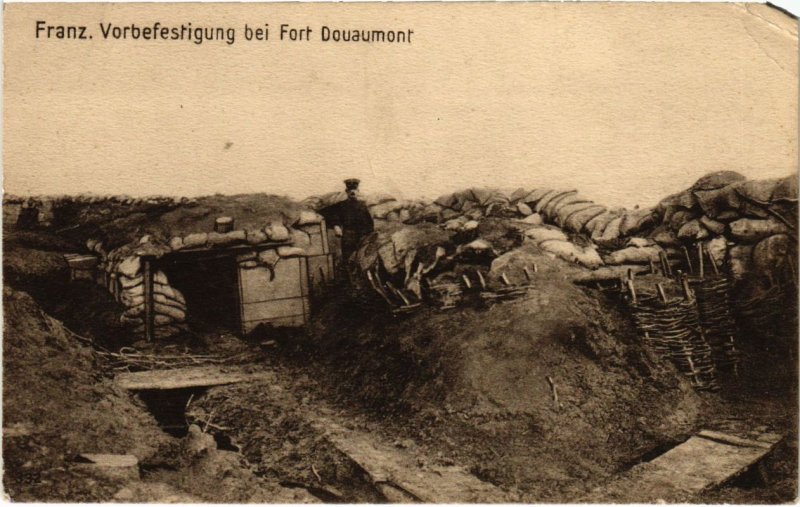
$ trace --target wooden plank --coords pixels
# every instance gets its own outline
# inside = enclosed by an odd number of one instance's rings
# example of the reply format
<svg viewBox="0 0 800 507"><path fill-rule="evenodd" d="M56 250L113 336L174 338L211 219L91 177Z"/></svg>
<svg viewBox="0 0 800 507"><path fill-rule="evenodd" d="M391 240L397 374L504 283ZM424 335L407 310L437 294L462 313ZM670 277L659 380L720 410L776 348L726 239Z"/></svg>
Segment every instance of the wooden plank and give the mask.
<svg viewBox="0 0 800 507"><path fill-rule="evenodd" d="M259 324L267 324L273 327L302 327L306 322L305 316L302 313L297 315L293 315L268 319L256 320L247 321L243 322L243 333L246 334L254 330Z"/></svg>
<svg viewBox="0 0 800 507"><path fill-rule="evenodd" d="M298 282L300 270L300 263L304 259L299 258L281 259L274 267L274 276L266 266L243 270L241 274L242 302L245 303L272 299L303 296L302 287Z"/></svg>
<svg viewBox="0 0 800 507"><path fill-rule="evenodd" d="M703 430L698 433L698 436L712 440L714 440L733 445L753 447L753 446L768 449L777 443L781 439L780 435L766 433L758 437L761 440L752 440L738 437L720 432L709 430Z"/></svg>
<svg viewBox="0 0 800 507"><path fill-rule="evenodd" d="M87 462L98 466L111 467L134 467L138 466L138 459L135 455L126 454L122 455L118 454L103 454L83 453L78 456Z"/></svg>
<svg viewBox="0 0 800 507"><path fill-rule="evenodd" d="M782 438L777 434L764 434L753 440L714 431L705 430L649 462L637 465L611 483L597 490L583 501L602 502L622 502L687 501L695 495L722 485L759 462Z"/></svg>
<svg viewBox="0 0 800 507"><path fill-rule="evenodd" d="M244 322L272 319L296 315L303 315L305 310L305 306L304 302L306 298L296 297L296 298L257 302L253 303L244 303L242 306L244 313Z"/></svg>
<svg viewBox="0 0 800 507"><path fill-rule="evenodd" d="M217 366L204 366L173 369L121 373L116 375L114 380L119 387L129 390L153 390L176 389L198 387L206 387L273 378L273 374L266 370L246 371L241 368L229 367L225 368Z"/></svg>
<svg viewBox="0 0 800 507"><path fill-rule="evenodd" d="M311 423L317 430L323 432L334 446L353 460L366 471L373 483L394 485L404 492L424 503L503 503L509 501L509 497L502 490L487 482L482 481L461 467L453 466L429 466L422 470L410 456L385 443L378 441L371 435L346 428L326 416L317 414Z"/></svg>
<svg viewBox="0 0 800 507"><path fill-rule="evenodd" d="M145 337L147 341L151 341L155 338L154 325L155 316L154 299L154 283L153 276L152 261L148 259L143 259L144 294L145 316Z"/></svg>

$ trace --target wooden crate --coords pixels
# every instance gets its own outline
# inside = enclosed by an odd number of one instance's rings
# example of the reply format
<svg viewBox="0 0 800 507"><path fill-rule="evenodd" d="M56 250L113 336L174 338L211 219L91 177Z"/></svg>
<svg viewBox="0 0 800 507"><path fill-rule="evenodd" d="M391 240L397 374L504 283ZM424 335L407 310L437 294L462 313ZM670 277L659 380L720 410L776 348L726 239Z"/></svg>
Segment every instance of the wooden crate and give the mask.
<svg viewBox="0 0 800 507"><path fill-rule="evenodd" d="M99 260L95 255L74 254L64 254L64 258L67 262L70 269L70 281L78 279L84 279L95 280L96 276L95 271Z"/></svg>
<svg viewBox="0 0 800 507"><path fill-rule="evenodd" d="M262 323L276 327L299 327L305 325L310 314L307 263L305 257L281 258L272 270L264 266L249 268L239 267L240 308L241 312L241 329L243 334L249 333Z"/></svg>

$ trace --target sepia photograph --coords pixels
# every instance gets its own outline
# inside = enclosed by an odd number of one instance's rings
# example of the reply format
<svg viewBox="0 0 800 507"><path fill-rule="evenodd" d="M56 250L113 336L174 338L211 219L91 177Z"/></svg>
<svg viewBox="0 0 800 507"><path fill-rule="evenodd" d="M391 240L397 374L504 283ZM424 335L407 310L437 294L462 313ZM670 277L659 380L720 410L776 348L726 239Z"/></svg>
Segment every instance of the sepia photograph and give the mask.
<svg viewBox="0 0 800 507"><path fill-rule="evenodd" d="M19 3L3 5L2 499L14 503L395 504L790 504L798 499L798 13L767 3L565 2L221 3Z"/></svg>

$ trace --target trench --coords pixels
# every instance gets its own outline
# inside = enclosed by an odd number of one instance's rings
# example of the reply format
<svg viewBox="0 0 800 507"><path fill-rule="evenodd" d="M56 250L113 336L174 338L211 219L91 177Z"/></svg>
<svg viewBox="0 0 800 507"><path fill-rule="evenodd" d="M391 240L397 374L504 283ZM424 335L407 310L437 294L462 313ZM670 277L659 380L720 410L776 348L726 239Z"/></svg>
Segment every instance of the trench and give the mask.
<svg viewBox="0 0 800 507"><path fill-rule="evenodd" d="M253 469L253 474L261 478L276 479L279 485L286 488L306 490L310 494L324 503L388 503L386 496L365 478L368 474L356 463L346 456L336 456L342 464L337 469L337 486L345 482L349 486L353 485L356 489L345 488L341 491L332 485L324 484L319 486L299 481L291 475L285 475L278 470L265 471ZM209 387L194 387L170 389L150 389L134 391L136 397L143 403L145 408L155 419L159 427L170 436L180 439L188 436L188 429L191 423L186 412L189 405L204 396L208 391ZM217 450L235 452L246 458L242 448L235 443L229 432L215 427L203 427L203 423L199 422L201 429L214 437ZM140 470L145 473L167 469L178 470L162 464L140 464Z"/></svg>
<svg viewBox="0 0 800 507"><path fill-rule="evenodd" d="M201 397L208 389L204 387L193 388L141 390L137 392L138 397L144 404L149 413L155 418L158 425L165 433L177 438L183 438L188 434L189 422L186 417L186 409L192 400ZM240 448L233 442L229 435L223 432L208 432L214 437L218 450L240 452Z"/></svg>

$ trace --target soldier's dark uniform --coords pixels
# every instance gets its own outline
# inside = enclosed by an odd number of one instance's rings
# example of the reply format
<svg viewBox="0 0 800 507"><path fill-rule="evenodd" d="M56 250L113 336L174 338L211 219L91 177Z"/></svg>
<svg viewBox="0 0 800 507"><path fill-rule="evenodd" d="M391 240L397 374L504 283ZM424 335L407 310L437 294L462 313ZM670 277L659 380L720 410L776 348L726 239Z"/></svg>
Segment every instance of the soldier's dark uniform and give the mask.
<svg viewBox="0 0 800 507"><path fill-rule="evenodd" d="M341 227L342 231L341 243L342 253L342 264L346 265L353 253L357 250L362 239L374 231L374 223L366 203L356 198L354 193L350 195L352 191L357 190L360 181L356 179L347 179L345 183L348 194L348 199L330 206L321 211L329 225Z"/></svg>

